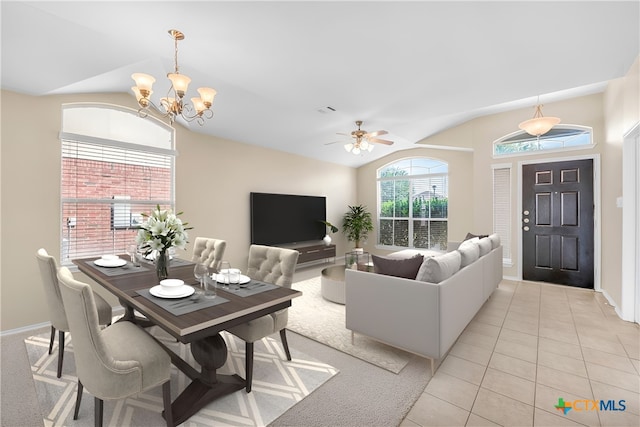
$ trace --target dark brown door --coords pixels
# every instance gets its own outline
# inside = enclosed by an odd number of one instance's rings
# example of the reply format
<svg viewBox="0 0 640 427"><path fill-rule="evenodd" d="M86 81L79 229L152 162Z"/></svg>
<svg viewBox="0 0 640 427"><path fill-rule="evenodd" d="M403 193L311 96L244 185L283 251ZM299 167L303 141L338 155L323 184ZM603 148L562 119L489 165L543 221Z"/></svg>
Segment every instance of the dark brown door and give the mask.
<svg viewBox="0 0 640 427"><path fill-rule="evenodd" d="M585 288L594 288L594 213L593 190L593 159L527 165L523 165L523 203L522 210L523 256L523 280L541 281Z"/></svg>

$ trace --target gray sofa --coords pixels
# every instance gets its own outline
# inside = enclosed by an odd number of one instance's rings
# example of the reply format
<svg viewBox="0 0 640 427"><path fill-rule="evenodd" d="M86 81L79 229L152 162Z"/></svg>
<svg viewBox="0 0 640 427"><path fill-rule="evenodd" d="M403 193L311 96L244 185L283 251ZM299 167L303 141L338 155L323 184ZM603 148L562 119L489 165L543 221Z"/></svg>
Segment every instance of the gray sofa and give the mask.
<svg viewBox="0 0 640 427"><path fill-rule="evenodd" d="M432 374L434 370L434 362L443 358L465 328L502 280L502 248L499 237L495 234L483 239L474 239L466 241L450 252L426 256L415 279L411 279L349 269L345 271L346 328L352 331L352 337L357 345L354 333L359 333L384 343L430 359ZM404 256L401 252L393 254L395 258Z"/></svg>

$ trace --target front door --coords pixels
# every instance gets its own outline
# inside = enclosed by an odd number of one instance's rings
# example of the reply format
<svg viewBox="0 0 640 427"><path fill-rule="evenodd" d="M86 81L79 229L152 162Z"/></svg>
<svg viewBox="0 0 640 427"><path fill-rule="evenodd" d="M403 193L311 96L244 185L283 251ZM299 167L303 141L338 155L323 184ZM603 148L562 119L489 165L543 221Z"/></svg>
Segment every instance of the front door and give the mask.
<svg viewBox="0 0 640 427"><path fill-rule="evenodd" d="M523 238L523 279L587 288L594 288L594 209L593 186L593 159L525 165L522 170L523 182L522 228Z"/></svg>

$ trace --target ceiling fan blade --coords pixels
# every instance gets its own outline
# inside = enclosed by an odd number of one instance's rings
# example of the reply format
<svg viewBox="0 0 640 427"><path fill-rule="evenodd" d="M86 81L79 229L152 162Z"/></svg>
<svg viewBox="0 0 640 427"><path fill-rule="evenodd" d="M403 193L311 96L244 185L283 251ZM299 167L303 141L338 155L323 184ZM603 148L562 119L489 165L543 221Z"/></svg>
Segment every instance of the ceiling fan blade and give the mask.
<svg viewBox="0 0 640 427"><path fill-rule="evenodd" d="M374 138L368 138L368 141L372 143L377 143L387 145L393 145L394 142L392 141L382 139Z"/></svg>
<svg viewBox="0 0 640 427"><path fill-rule="evenodd" d="M338 143L341 143L346 144L350 142L349 140L342 140L338 141L335 141L323 144L326 145L330 145Z"/></svg>
<svg viewBox="0 0 640 427"><path fill-rule="evenodd" d="M335 134L340 135L351 137L353 135L345 133L339 133L341 132Z"/></svg>
<svg viewBox="0 0 640 427"><path fill-rule="evenodd" d="M378 130L378 131L367 133L367 136L370 137L374 137L387 134L389 133L385 130Z"/></svg>

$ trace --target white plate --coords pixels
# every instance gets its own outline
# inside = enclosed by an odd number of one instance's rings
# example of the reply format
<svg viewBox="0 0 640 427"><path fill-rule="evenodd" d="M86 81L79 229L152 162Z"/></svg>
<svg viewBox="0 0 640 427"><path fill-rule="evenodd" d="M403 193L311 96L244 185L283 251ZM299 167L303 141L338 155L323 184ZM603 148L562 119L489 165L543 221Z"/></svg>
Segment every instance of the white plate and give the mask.
<svg viewBox="0 0 640 427"><path fill-rule="evenodd" d="M240 275L240 279L239 284L244 284L249 283L251 279L247 276L243 275ZM218 274L216 278L217 282L222 283L224 282L224 278L223 275L219 274Z"/></svg>
<svg viewBox="0 0 640 427"><path fill-rule="evenodd" d="M192 287L187 285L183 285L183 290L178 293L167 294L163 292L161 285L157 285L149 289L150 294L157 297L162 298L181 298L186 297L192 295L196 290Z"/></svg>
<svg viewBox="0 0 640 427"><path fill-rule="evenodd" d="M101 258L95 260L94 263L95 264L101 267L121 267L127 264L127 261L124 259L107 260Z"/></svg>

